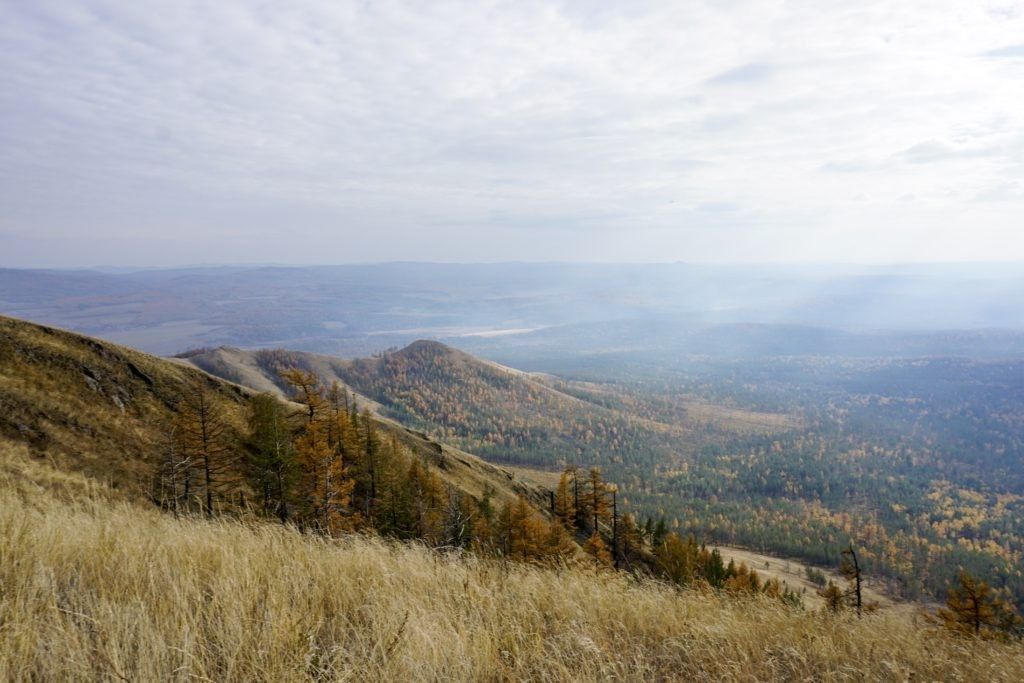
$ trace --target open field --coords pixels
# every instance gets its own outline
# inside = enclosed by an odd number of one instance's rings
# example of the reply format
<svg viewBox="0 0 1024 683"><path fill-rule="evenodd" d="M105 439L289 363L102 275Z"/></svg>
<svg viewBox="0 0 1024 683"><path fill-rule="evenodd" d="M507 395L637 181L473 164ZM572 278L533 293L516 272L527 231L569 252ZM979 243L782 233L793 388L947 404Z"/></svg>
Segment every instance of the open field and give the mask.
<svg viewBox="0 0 1024 683"><path fill-rule="evenodd" d="M858 619L789 608L768 599L739 600L637 580L622 574L569 567L558 570L441 555L421 547L353 536L334 541L308 536L274 525L227 521L176 520L170 515L108 500L104 488L77 475L58 472L20 448L0 444L0 645L0 678L7 680L282 680L321 679L362 681L489 680L966 680L1015 681L1024 679L1024 651L1019 644L954 639L890 611Z"/></svg>

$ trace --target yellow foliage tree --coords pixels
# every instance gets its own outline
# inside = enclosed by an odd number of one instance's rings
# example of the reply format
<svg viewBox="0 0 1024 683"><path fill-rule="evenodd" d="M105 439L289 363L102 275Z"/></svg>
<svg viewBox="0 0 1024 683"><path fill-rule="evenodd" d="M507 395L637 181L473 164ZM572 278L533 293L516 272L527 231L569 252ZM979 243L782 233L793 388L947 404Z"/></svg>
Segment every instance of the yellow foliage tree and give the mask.
<svg viewBox="0 0 1024 683"><path fill-rule="evenodd" d="M610 566L612 563L612 557L610 551L598 532L594 530L585 545L586 552L596 559L599 564L603 566Z"/></svg>
<svg viewBox="0 0 1024 683"><path fill-rule="evenodd" d="M572 489L572 470L565 470L562 474L559 481L555 496L555 516L566 529L571 531L575 529L576 521L576 509L574 497Z"/></svg>
<svg viewBox="0 0 1024 683"><path fill-rule="evenodd" d="M237 484L235 464L228 424L223 410L211 391L202 383L197 381L188 388L180 400L175 418L175 428L182 458L189 464L189 470L197 470L199 477L199 483L203 490L204 512L208 517L212 517L215 492L224 493L228 487ZM187 471L184 485L186 504L191 496L191 471Z"/></svg>
<svg viewBox="0 0 1024 683"><path fill-rule="evenodd" d="M952 631L966 635L983 636L990 636L1001 631L1008 631L1020 625L1021 619L1011 604L999 597L986 582L977 579L962 569L958 577L958 586L952 587L948 593L945 608L940 608L936 616L940 624Z"/></svg>

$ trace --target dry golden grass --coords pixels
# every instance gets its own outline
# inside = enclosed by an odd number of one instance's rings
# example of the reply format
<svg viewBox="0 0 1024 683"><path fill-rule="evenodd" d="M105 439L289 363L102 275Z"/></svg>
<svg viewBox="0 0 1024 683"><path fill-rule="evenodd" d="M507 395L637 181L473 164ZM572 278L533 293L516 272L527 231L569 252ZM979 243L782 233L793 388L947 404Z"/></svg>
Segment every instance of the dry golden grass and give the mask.
<svg viewBox="0 0 1024 683"><path fill-rule="evenodd" d="M736 601L582 569L555 570L438 555L424 548L359 537L333 541L308 537L274 525L231 521L184 520L108 498L102 488L77 475L57 472L22 449L0 445L0 680L292 680L310 678L346 680L828 680L1024 680L1024 649L1018 644L958 640L926 632L904 617L881 615L858 620L790 610L767 600Z"/></svg>

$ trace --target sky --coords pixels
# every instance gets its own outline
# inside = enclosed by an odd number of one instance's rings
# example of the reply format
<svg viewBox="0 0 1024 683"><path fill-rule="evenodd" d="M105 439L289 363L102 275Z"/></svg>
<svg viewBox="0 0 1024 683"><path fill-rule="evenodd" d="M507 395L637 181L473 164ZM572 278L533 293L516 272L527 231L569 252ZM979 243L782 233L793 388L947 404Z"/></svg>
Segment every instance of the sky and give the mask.
<svg viewBox="0 0 1024 683"><path fill-rule="evenodd" d="M0 0L0 267L149 266L208 263L341 263L401 260L483 262L511 260L750 262L868 262L1024 260L1024 2L972 0L629 2L376 2L100 1Z"/></svg>

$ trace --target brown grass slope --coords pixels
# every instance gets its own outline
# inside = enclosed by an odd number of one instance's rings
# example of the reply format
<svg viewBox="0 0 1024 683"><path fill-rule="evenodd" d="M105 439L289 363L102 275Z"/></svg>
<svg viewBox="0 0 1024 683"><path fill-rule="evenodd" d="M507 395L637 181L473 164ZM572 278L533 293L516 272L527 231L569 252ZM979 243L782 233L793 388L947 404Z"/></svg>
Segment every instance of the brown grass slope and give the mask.
<svg viewBox="0 0 1024 683"><path fill-rule="evenodd" d="M171 363L118 345L44 326L0 316L0 438L25 443L35 455L45 457L62 468L76 471L139 494L149 483L160 452L162 436L172 418L174 406L190 382L203 382L239 429L244 421L243 409L248 391L190 368Z"/></svg>
<svg viewBox="0 0 1024 683"><path fill-rule="evenodd" d="M839 616L796 610L765 599L736 600L584 568L547 569L436 553L421 547L356 536L333 540L301 534L280 525L182 519L111 499L111 491L81 475L60 471L30 455L26 446L0 447L0 680L265 681L324 680L355 681L594 681L598 680L855 681L1024 681L1024 649L1018 644L955 638L898 615Z"/></svg>
<svg viewBox="0 0 1024 683"><path fill-rule="evenodd" d="M133 497L146 493L161 454L163 436L180 396L192 382L203 382L224 406L237 431L245 428L245 402L253 390L213 376L185 363L173 362L93 338L6 317L0 316L0 441L24 443L35 456L47 458L61 469L81 472ZM467 453L450 448L385 418L376 421L385 438L394 438L435 467L445 482L477 498L488 488L494 490L496 501L503 502L521 494L541 505L546 502L546 493L540 487L522 482L507 471L487 463Z"/></svg>

